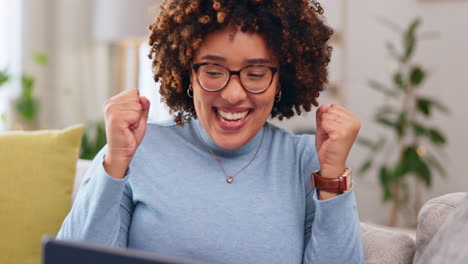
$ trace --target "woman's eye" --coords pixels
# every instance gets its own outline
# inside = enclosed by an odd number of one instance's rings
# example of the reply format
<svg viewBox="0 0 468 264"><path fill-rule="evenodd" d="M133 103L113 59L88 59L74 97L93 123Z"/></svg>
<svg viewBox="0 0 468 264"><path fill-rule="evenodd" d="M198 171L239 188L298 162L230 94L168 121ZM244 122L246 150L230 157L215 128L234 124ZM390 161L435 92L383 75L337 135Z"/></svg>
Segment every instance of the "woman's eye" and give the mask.
<svg viewBox="0 0 468 264"><path fill-rule="evenodd" d="M216 71L206 71L205 73L209 76L222 76L223 74L222 72Z"/></svg>
<svg viewBox="0 0 468 264"><path fill-rule="evenodd" d="M247 77L248 75L248 77L257 78L262 78L266 75L262 73L248 73Z"/></svg>
<svg viewBox="0 0 468 264"><path fill-rule="evenodd" d="M210 71L212 72L205 72L209 75L223 75L223 73L214 71Z"/></svg>

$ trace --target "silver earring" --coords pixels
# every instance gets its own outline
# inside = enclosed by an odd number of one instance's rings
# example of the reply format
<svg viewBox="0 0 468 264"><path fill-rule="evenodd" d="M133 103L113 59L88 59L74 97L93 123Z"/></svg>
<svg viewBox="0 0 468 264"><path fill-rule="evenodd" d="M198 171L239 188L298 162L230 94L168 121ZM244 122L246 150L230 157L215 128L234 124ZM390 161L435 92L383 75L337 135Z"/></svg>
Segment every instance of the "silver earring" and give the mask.
<svg viewBox="0 0 468 264"><path fill-rule="evenodd" d="M282 91L281 89L275 96L275 102L280 102L281 101Z"/></svg>
<svg viewBox="0 0 468 264"><path fill-rule="evenodd" d="M189 84L189 88L187 89L187 93L188 97L193 98L193 91L191 85L192 84Z"/></svg>

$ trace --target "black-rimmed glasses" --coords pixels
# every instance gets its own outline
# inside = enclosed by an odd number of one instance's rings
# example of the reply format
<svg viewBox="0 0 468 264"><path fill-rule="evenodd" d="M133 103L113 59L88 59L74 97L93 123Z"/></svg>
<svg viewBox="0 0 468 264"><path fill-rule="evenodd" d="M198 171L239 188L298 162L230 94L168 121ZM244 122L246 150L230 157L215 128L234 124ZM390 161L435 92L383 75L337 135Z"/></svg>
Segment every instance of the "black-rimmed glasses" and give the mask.
<svg viewBox="0 0 468 264"><path fill-rule="evenodd" d="M243 88L251 93L257 94L262 93L268 89L271 84L274 75L278 70L278 68L261 65L252 65L244 67L237 71L232 71L221 65L210 63L201 63L199 64L193 64L192 67L196 73L199 85L206 91L214 92L219 91L226 87L232 75L237 75Z"/></svg>

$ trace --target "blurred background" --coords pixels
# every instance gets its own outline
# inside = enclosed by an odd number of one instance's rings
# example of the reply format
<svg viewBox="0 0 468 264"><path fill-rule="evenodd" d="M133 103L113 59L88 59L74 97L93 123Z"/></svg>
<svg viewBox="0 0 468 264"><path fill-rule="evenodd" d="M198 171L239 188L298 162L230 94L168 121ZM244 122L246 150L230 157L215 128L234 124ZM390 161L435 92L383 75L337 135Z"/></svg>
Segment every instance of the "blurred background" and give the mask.
<svg viewBox="0 0 468 264"><path fill-rule="evenodd" d="M329 89L320 96L319 102L323 104L339 103L348 108L362 121L360 136L350 155L348 165L354 169L356 192L361 220L369 222L407 227L414 227L416 214L422 202L439 195L468 189L466 169L468 142L468 33L468 1L460 0L321 0L327 21L336 31L331 41L334 51L329 67L330 77ZM17 130L59 129L80 123L87 127L80 155L81 159L91 159L105 142L102 105L106 99L124 90L139 87L141 94L152 100L150 121L157 122L170 118L166 108L160 102L157 83L153 81L146 43L147 27L158 13L160 1L154 0L0 0L0 131ZM311 113L282 122L273 119L272 122L296 133L314 133L315 113Z"/></svg>

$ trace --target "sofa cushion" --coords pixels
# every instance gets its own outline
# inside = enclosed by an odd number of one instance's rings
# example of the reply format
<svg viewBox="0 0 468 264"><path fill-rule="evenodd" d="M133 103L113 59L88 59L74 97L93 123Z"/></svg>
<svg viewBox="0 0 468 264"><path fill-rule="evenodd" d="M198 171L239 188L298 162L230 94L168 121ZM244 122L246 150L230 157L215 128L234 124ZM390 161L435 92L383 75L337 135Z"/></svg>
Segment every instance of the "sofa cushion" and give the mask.
<svg viewBox="0 0 468 264"><path fill-rule="evenodd" d="M1 167L0 180L2 184L0 191L0 263L20 263L24 264L35 263L40 263L41 241L43 235L55 235L70 208L71 202L71 196L77 158L83 130L83 126L75 126L70 128L62 130L35 131L31 132L17 131L0 133L0 159Z"/></svg>
<svg viewBox="0 0 468 264"><path fill-rule="evenodd" d="M420 211L418 218L417 243L417 248L414 263L467 263L462 259L468 256L468 247L467 243L468 233L468 197L467 193L458 192L460 193L453 193L438 197L427 202Z"/></svg>
<svg viewBox="0 0 468 264"><path fill-rule="evenodd" d="M415 241L409 234L393 229L387 229L383 227L365 223L361 223L362 237L365 256L367 264L410 264L412 261L415 249Z"/></svg>

